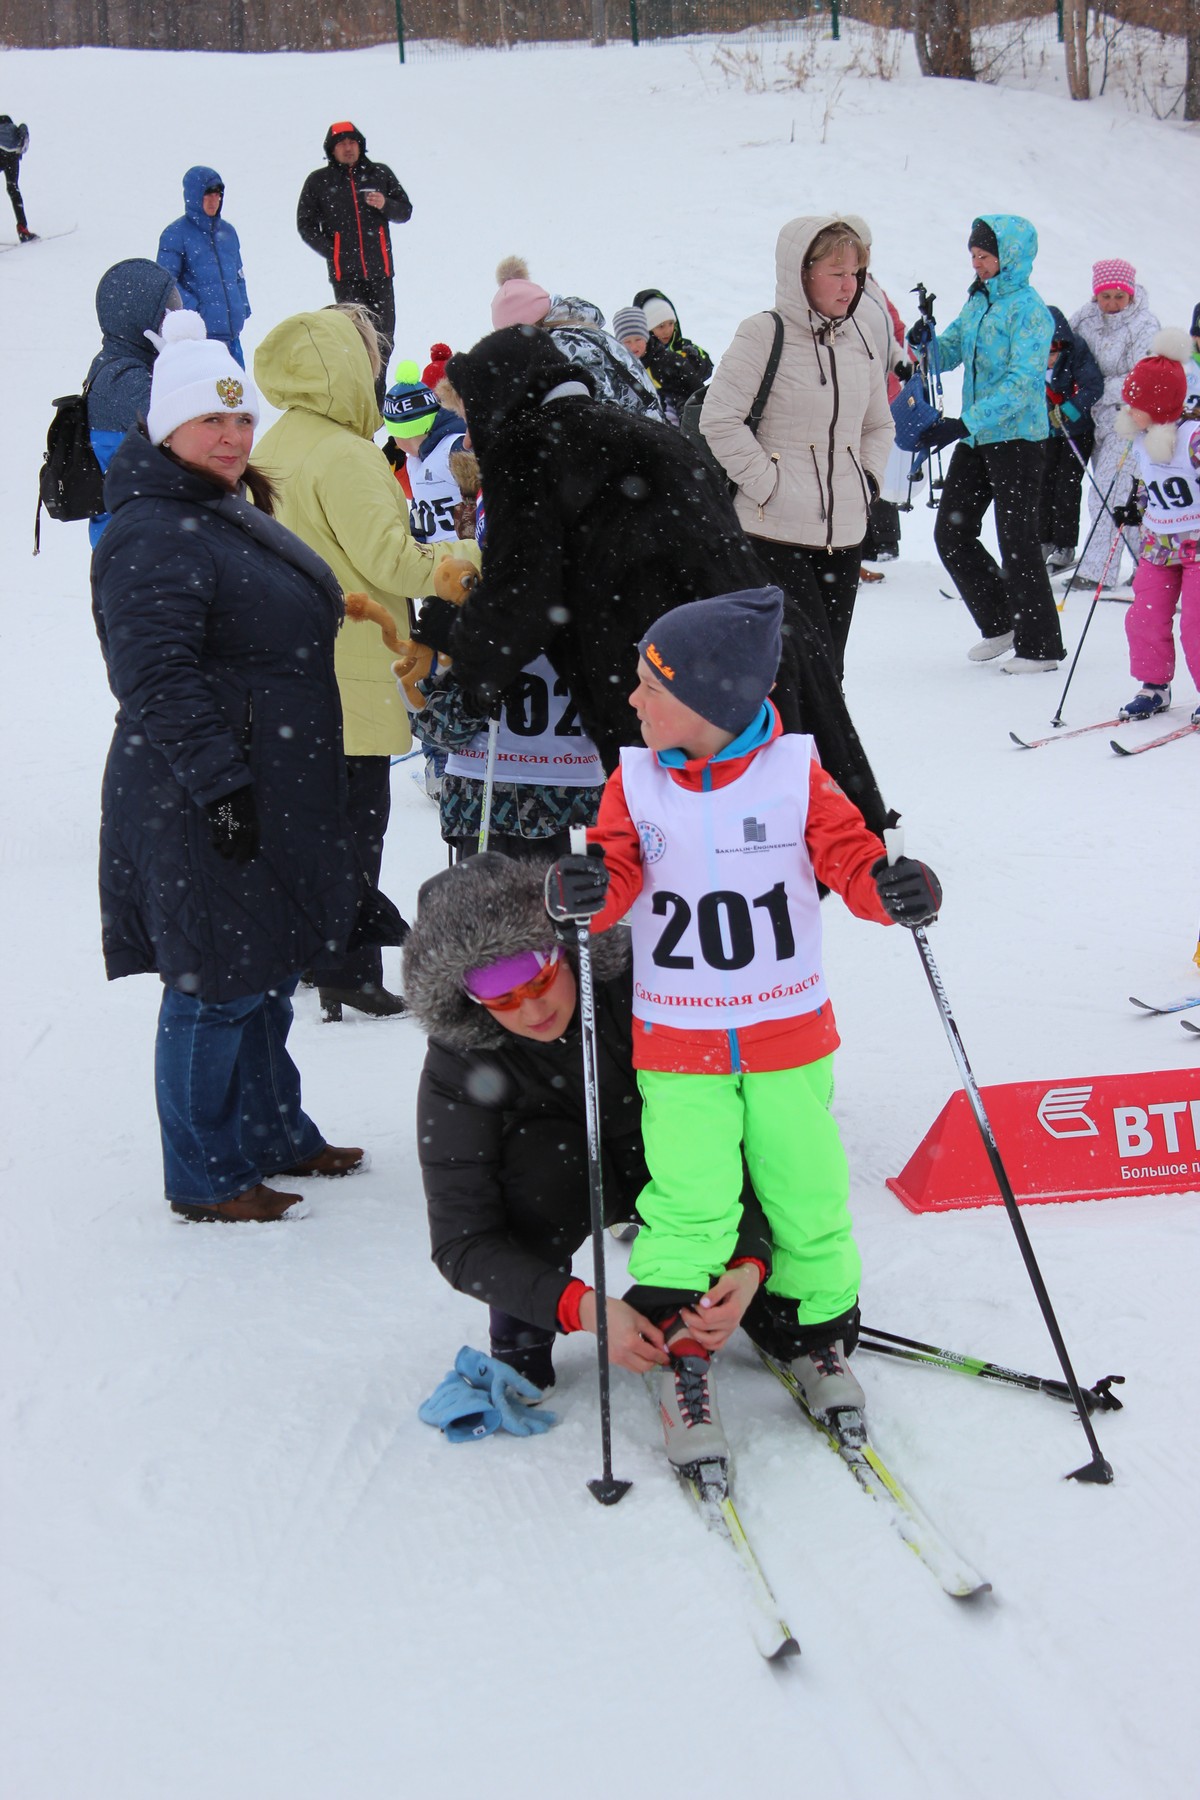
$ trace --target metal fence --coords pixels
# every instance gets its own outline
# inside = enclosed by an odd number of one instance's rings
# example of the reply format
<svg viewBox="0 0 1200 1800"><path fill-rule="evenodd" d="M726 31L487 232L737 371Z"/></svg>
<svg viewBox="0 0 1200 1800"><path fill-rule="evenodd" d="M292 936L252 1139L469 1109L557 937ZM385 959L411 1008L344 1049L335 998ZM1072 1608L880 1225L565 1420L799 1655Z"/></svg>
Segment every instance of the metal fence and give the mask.
<svg viewBox="0 0 1200 1800"><path fill-rule="evenodd" d="M0 44L30 47L99 46L244 52L351 48L398 41L402 56L439 57L479 48L517 49L543 43L636 42L644 46L702 39L784 43L868 27L876 38L874 64L883 57L881 33L897 33L887 54L894 67L901 35L911 27L913 0L321 0L173 0L3 0ZM1133 107L1163 117L1181 117L1185 66L1184 35L1199 0L1116 0L1115 10L1089 13L1088 50L1093 92L1119 90ZM1061 12L1037 11L1039 0L969 0L973 62L978 78L1015 85L1044 85L1062 65Z"/></svg>

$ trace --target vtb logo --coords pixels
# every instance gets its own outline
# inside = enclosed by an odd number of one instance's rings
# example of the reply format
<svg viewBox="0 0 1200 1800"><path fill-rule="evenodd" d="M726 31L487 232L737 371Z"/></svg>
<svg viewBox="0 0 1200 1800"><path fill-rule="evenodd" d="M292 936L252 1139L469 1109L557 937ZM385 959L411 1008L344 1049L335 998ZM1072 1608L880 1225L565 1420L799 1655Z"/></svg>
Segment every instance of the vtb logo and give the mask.
<svg viewBox="0 0 1200 1800"><path fill-rule="evenodd" d="M1049 1089L1043 1096L1037 1108L1036 1118L1051 1137L1059 1139L1099 1136L1098 1127L1085 1111L1092 1089L1090 1084L1086 1086Z"/></svg>

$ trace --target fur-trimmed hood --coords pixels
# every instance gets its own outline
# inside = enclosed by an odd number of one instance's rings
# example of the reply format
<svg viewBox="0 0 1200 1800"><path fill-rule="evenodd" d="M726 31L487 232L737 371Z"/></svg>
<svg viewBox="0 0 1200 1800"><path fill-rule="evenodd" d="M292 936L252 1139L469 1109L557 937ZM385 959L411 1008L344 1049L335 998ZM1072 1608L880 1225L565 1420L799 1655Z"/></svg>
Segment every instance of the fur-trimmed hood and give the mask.
<svg viewBox="0 0 1200 1800"><path fill-rule="evenodd" d="M427 1032L460 1051L497 1049L513 1038L487 1009L469 998L463 984L467 971L528 950L545 948L554 941L554 929L545 911L543 896L545 874L550 861L515 861L495 853L484 853L442 871L421 885L417 919L404 946L403 985L408 1006ZM592 939L592 962L596 980L613 979L629 961L628 934L619 927ZM574 966L575 952L568 947L565 953Z"/></svg>

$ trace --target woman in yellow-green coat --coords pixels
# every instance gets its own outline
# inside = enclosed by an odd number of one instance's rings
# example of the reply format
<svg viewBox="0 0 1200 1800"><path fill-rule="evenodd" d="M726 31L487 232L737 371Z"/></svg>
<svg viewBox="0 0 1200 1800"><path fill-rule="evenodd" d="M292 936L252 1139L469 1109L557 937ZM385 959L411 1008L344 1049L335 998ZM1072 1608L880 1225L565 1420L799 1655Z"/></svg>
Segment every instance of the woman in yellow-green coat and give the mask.
<svg viewBox="0 0 1200 1800"><path fill-rule="evenodd" d="M345 592L363 591L393 613L400 636L408 637L413 623L411 601L435 592L434 565L449 551L472 560L478 554L469 544L420 545L411 536L405 496L372 438L382 424L374 395L380 350L370 318L363 309L334 307L292 316L273 329L256 352L253 369L260 393L284 414L261 439L256 457L278 487L277 517L330 565ZM392 658L375 623L347 619L336 641L335 666L342 702L352 830L363 867L377 883L390 807L390 760L412 746L407 714L391 671ZM366 949L313 965L327 1017L339 1017L343 1004L382 1017L405 1011L403 1001L384 987L380 952Z"/></svg>

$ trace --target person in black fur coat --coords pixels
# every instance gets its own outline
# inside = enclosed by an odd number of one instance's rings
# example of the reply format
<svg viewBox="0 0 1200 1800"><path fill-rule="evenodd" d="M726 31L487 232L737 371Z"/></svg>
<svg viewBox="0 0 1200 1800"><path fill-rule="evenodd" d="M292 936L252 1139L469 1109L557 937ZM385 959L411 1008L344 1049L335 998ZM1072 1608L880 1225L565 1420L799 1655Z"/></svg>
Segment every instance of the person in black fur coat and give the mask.
<svg viewBox="0 0 1200 1800"><path fill-rule="evenodd" d="M452 658L458 681L492 703L533 657L544 650L569 689L608 772L618 764L620 747L642 741L628 697L636 684L637 641L664 611L685 601L767 584L768 579L734 514L723 479L685 438L595 403L588 373L570 364L543 332L517 325L492 334L448 364L447 377L462 403L480 470L487 522L482 578L459 609L444 600L426 600L414 636L421 643ZM811 732L823 763L877 831L891 821L840 691L826 619L788 595L776 702L786 730Z"/></svg>

